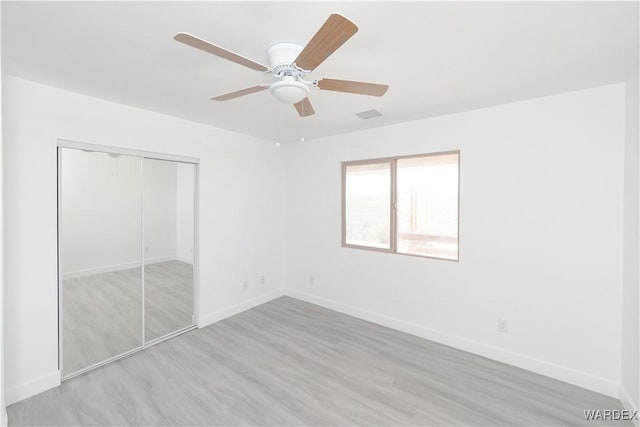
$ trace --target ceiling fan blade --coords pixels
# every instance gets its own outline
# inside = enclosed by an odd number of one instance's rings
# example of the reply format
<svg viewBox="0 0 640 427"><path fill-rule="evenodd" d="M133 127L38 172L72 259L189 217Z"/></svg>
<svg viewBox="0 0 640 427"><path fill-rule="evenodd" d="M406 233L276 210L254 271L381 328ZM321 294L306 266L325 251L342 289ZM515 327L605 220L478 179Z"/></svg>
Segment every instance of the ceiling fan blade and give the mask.
<svg viewBox="0 0 640 427"><path fill-rule="evenodd" d="M204 40L187 33L178 33L173 37L177 41L204 51L225 59L239 64L258 71L266 71L269 69L264 65L235 53L210 43Z"/></svg>
<svg viewBox="0 0 640 427"><path fill-rule="evenodd" d="M344 80L328 79L322 79L317 82L318 89L327 90L375 96L381 96L385 94L389 86L384 84L378 84Z"/></svg>
<svg viewBox="0 0 640 427"><path fill-rule="evenodd" d="M357 32L358 28L355 24L343 16L335 13L330 15L323 25L300 53L294 63L299 67L306 70L313 70Z"/></svg>
<svg viewBox="0 0 640 427"><path fill-rule="evenodd" d="M236 91L225 94L212 98L210 99L213 100L220 101L224 101L228 100L253 93L261 91L268 89L268 86L255 86Z"/></svg>
<svg viewBox="0 0 640 427"><path fill-rule="evenodd" d="M303 100L295 104L294 105L300 117L306 117L315 114L315 112L308 98L304 98Z"/></svg>

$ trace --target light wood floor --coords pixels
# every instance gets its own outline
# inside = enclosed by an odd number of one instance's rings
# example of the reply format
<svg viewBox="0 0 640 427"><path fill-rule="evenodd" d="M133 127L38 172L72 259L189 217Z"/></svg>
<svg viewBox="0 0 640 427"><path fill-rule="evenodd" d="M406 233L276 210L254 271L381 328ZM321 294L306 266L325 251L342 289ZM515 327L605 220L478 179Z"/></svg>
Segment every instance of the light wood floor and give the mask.
<svg viewBox="0 0 640 427"><path fill-rule="evenodd" d="M8 410L10 425L319 425L343 426L352 425L399 426L420 425L493 426L497 425L526 426L590 425L583 417L583 409L622 409L617 400L526 371L344 315L287 297L283 297L205 328L190 332L65 382L59 387L10 406Z"/></svg>
<svg viewBox="0 0 640 427"><path fill-rule="evenodd" d="M141 268L124 270L64 280L63 298L63 373L67 375L138 347L142 346L142 303ZM192 325L193 303L193 265L178 261L169 261L145 265L145 341L149 341L188 326Z"/></svg>

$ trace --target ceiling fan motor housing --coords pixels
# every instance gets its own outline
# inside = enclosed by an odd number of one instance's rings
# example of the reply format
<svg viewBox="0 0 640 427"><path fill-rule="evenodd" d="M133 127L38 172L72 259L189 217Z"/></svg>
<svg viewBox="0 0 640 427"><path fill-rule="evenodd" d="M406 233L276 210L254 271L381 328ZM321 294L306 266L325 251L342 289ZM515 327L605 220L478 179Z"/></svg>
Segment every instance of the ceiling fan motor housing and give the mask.
<svg viewBox="0 0 640 427"><path fill-rule="evenodd" d="M304 47L293 43L284 42L272 45L268 50L269 63L272 70L285 65L292 65L295 60Z"/></svg>

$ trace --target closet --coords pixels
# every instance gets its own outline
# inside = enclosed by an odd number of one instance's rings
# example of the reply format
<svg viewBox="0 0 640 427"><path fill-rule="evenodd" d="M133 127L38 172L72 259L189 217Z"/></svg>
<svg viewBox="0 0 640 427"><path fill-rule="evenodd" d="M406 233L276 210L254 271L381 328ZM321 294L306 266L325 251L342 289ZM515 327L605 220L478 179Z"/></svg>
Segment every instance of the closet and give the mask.
<svg viewBox="0 0 640 427"><path fill-rule="evenodd" d="M59 141L58 148L59 333L61 379L69 378L194 328L196 323L195 303L196 217L197 159Z"/></svg>

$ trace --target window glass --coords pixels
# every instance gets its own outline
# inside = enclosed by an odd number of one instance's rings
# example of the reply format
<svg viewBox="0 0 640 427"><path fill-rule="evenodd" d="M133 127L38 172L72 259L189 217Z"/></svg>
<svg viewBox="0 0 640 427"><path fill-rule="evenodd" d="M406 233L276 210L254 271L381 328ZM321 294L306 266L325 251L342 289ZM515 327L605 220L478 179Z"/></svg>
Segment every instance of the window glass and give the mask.
<svg viewBox="0 0 640 427"><path fill-rule="evenodd" d="M391 249L391 243L390 235L391 225L391 162L381 163L349 165L345 167L345 243L349 245L367 246L376 248Z"/></svg>
<svg viewBox="0 0 640 427"><path fill-rule="evenodd" d="M397 252L402 253L452 259L457 259L458 255L458 154L437 155L397 159Z"/></svg>

